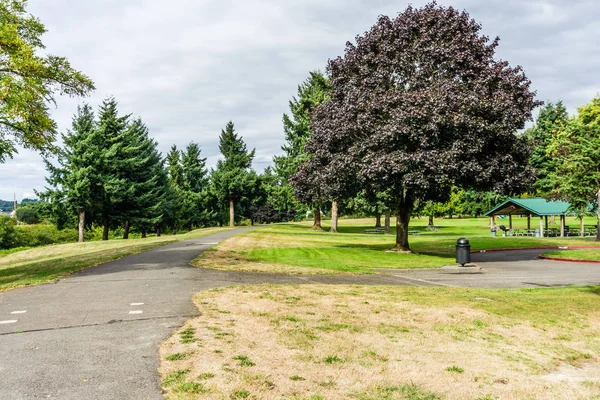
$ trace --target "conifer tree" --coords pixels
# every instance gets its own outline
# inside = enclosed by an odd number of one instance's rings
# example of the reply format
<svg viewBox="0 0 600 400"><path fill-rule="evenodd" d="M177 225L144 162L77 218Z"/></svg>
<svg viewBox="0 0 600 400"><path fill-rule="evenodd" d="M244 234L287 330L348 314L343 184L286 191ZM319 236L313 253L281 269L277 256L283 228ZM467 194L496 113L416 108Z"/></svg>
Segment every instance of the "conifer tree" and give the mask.
<svg viewBox="0 0 600 400"><path fill-rule="evenodd" d="M103 228L102 240L108 240L111 217L119 214L119 209L127 199L133 197L134 188L129 183L126 176L120 171L126 168L129 155L125 150L127 146L125 139L128 127L129 115L119 116L117 108L118 104L114 98L105 99L100 107L98 125L90 139L90 146L96 156L95 160L98 185L96 189L99 194L100 217Z"/></svg>
<svg viewBox="0 0 600 400"><path fill-rule="evenodd" d="M183 184L186 189L198 194L203 190L207 183L206 158L201 158L201 149L197 143L192 142L186 147L186 151L182 155L182 162Z"/></svg>
<svg viewBox="0 0 600 400"><path fill-rule="evenodd" d="M169 208L168 221L173 234L176 234L179 227L180 227L184 205L183 197L184 193L184 186L183 169L181 163L181 154L176 145L173 145L168 153L166 158L168 177L168 183L169 191L168 196Z"/></svg>
<svg viewBox="0 0 600 400"><path fill-rule="evenodd" d="M158 224L162 216L162 204L165 195L164 188L159 183L163 169L163 163L155 141L149 138L148 129L140 119L136 119L129 126L122 138L120 148L120 159L121 165L116 174L127 181L129 189L121 200L117 215L113 217L122 223L124 228L124 239L128 239L130 227L134 226L139 229L144 237L148 231Z"/></svg>
<svg viewBox="0 0 600 400"><path fill-rule="evenodd" d="M306 144L311 137L310 124L310 116L314 109L328 99L331 87L327 78L320 71L311 71L308 79L298 86L297 97L293 97L289 104L291 115L284 114L283 121L286 144L281 148L286 154L273 157L276 172L281 180L281 186L276 191L281 198L294 198L294 190L289 184L290 178L299 171L299 166L307 160L309 156L305 148ZM322 199L317 196L308 196L300 200L307 202L313 207L314 217L314 229L321 229L320 218L320 205ZM297 201L293 208L299 208ZM311 182L306 182L309 186Z"/></svg>
<svg viewBox="0 0 600 400"><path fill-rule="evenodd" d="M90 106L86 105L78 107L77 114L72 118L72 129L62 136L64 147L58 152L57 161L59 166L54 166L49 160L45 159L46 168L51 175L45 179L52 188L46 188L46 192L38 193L40 197L52 205L53 209L60 209L61 213L65 211L77 213L78 218L79 242L84 242L84 229L86 225L86 213L90 218L96 206L95 200L100 193L98 192L99 184L95 168L95 159L96 155L90 141L95 129L94 115Z"/></svg>
<svg viewBox="0 0 600 400"><path fill-rule="evenodd" d="M230 121L221 133L219 148L224 157L224 160L219 160L217 166L212 175L214 188L218 199L221 204L227 203L229 207L229 224L231 227L235 226L235 208L237 203L249 198L252 191L255 185L257 177L255 172L251 170L251 165L255 155L255 150L249 151L241 136L238 136L235 131L233 122Z"/></svg>

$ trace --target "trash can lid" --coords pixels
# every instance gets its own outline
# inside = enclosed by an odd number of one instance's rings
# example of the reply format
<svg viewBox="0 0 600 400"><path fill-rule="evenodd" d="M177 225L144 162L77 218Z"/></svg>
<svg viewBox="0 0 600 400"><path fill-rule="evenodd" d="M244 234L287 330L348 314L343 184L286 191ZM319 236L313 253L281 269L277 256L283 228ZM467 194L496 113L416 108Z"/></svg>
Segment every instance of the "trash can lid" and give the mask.
<svg viewBox="0 0 600 400"><path fill-rule="evenodd" d="M460 238L457 242L457 245L469 245L470 243L468 239L464 238Z"/></svg>

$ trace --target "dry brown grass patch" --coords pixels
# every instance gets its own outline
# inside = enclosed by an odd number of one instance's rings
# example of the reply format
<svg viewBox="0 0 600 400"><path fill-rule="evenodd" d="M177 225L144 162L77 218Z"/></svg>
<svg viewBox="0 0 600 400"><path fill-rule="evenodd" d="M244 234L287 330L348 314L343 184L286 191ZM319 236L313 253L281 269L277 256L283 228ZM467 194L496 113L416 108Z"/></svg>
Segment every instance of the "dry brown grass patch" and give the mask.
<svg viewBox="0 0 600 400"><path fill-rule="evenodd" d="M393 389L413 382L417 387L446 399L500 398L505 399L589 399L600 393L600 367L598 363L600 326L598 311L582 315L578 327L565 324L544 324L492 314L462 301L457 304L424 305L409 289L345 286L257 286L213 290L199 294L196 300L203 315L189 322L187 327L195 329L196 342L183 344L179 334L174 335L161 347L161 373L167 377L175 371L188 371L181 382L202 383L202 395L178 392L167 384L167 398L197 398L216 399L231 398L240 391L256 399L308 399L317 395L327 399L394 399L411 398ZM193 352L191 356L179 361L165 361L169 354ZM437 289L424 289L432 297ZM246 365L239 361L246 358L252 362Z"/></svg>

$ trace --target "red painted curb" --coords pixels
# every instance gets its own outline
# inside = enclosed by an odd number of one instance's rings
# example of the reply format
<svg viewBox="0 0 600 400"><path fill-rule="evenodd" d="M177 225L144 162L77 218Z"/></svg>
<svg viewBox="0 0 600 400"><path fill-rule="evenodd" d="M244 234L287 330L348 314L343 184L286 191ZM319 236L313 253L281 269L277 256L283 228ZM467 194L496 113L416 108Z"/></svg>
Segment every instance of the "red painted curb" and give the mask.
<svg viewBox="0 0 600 400"><path fill-rule="evenodd" d="M554 249L563 250L568 250L575 249L573 250L582 249L600 249L600 246L543 246L539 247L535 247L515 248L504 248L484 250L472 250L471 253L483 253L490 252L511 251L534 250L550 250Z"/></svg>
<svg viewBox="0 0 600 400"><path fill-rule="evenodd" d="M563 262L589 263L592 264L600 264L600 261L590 260L573 259L567 258L561 258L549 257L541 255L538 257L541 259Z"/></svg>

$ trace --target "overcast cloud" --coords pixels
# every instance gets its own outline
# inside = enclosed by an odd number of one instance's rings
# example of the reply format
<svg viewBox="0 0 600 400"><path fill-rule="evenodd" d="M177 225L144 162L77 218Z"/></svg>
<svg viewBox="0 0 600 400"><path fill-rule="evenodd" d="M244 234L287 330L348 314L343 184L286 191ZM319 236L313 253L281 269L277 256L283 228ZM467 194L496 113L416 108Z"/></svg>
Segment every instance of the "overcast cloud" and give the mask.
<svg viewBox="0 0 600 400"><path fill-rule="evenodd" d="M95 107L107 96L116 96L122 112L141 117L165 154L173 143L182 148L191 141L199 142L210 167L218 160L218 135L230 118L251 148L256 148L255 168L260 171L270 163L273 155L281 153L283 134L281 119L298 84L306 78L310 70L324 69L328 59L342 54L346 41L369 29L381 14L394 16L409 4L385 0L298 0L294 1L258 0L29 0L29 11L41 19L48 29L44 41L50 53L67 57L74 66L90 76L98 88L87 101ZM600 6L596 0L548 0L532 1L510 0L459 0L438 2L466 10L483 25L484 34L502 39L496 56L523 66L541 100L552 101L563 100L572 114L578 106L589 102L600 90L598 75L600 68ZM43 189L45 170L40 157L33 152L23 150L13 159L0 166L0 199L11 199L15 192L18 199L33 196L33 189ZM63 98L52 112L62 132L66 130L80 100ZM413 5L420 6L426 1L412 1Z"/></svg>

